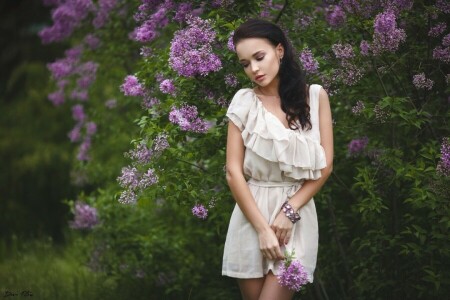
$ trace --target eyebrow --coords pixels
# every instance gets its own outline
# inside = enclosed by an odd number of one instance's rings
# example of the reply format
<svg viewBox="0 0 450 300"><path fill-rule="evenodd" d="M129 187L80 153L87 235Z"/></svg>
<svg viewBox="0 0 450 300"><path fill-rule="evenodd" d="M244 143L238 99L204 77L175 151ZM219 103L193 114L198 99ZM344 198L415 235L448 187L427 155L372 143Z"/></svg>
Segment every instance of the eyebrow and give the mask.
<svg viewBox="0 0 450 300"><path fill-rule="evenodd" d="M254 57L258 55L259 53L263 51L264 50L260 50L256 52L252 55ZM241 62L246 61L246 59L240 59L242 60L238 60Z"/></svg>

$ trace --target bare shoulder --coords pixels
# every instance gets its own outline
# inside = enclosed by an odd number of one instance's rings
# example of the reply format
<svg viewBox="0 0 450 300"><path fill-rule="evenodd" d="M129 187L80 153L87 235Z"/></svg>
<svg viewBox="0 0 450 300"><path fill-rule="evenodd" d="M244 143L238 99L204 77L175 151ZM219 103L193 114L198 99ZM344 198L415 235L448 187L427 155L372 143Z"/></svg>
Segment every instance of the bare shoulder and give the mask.
<svg viewBox="0 0 450 300"><path fill-rule="evenodd" d="M321 102L324 101L329 101L329 97L327 92L326 91L323 87L321 87L319 93L319 98Z"/></svg>

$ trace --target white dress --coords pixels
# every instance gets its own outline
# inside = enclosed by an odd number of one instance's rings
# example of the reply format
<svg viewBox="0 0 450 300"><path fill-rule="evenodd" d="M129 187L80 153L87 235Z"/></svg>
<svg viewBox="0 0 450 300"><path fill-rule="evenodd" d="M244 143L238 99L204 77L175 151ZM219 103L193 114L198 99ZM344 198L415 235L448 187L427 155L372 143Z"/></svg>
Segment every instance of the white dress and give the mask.
<svg viewBox="0 0 450 300"><path fill-rule="evenodd" d="M317 179L321 177L321 169L326 166L325 152L320 143L320 138L318 113L320 85L314 84L310 86L309 101L312 130L288 130L277 117L266 109L253 90L249 88L240 89L233 98L225 115L240 129L245 147L245 153L243 169L250 190L259 209L269 224L273 222L280 210L283 203L300 189L305 179ZM257 233L236 203L231 217L224 248L222 275L238 278L261 278L271 270L277 276L281 260L274 261L264 258L259 248L259 241ZM313 197L298 212L302 218L293 226L291 238L287 245L281 248L281 252L295 250L295 259L300 261L308 275L308 281L313 283L313 274L316 266L318 247L318 220Z"/></svg>

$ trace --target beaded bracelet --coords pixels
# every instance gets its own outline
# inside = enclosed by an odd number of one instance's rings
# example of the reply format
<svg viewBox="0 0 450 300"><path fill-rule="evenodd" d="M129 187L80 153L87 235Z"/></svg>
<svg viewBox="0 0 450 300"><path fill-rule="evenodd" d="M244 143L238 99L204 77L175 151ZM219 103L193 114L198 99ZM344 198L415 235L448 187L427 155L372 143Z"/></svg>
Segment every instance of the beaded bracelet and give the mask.
<svg viewBox="0 0 450 300"><path fill-rule="evenodd" d="M294 211L294 210L287 200L286 202L284 202L281 208L285 214L290 220L294 224L301 219L300 215Z"/></svg>

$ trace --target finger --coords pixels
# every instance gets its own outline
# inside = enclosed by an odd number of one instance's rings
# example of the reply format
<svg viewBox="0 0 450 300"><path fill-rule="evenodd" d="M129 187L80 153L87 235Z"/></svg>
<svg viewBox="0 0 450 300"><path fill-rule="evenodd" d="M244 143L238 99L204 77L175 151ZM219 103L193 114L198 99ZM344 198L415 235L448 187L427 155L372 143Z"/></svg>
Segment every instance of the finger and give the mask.
<svg viewBox="0 0 450 300"><path fill-rule="evenodd" d="M279 241L281 246L282 244L283 246L283 244L285 240L287 235L287 231L283 230L280 235Z"/></svg>
<svg viewBox="0 0 450 300"><path fill-rule="evenodd" d="M285 244L288 244L289 240L290 242L292 231L289 231L286 235L286 236L284 240Z"/></svg>
<svg viewBox="0 0 450 300"><path fill-rule="evenodd" d="M284 256L281 251L280 247L276 247L275 252L276 250L276 258L280 259L284 259Z"/></svg>

